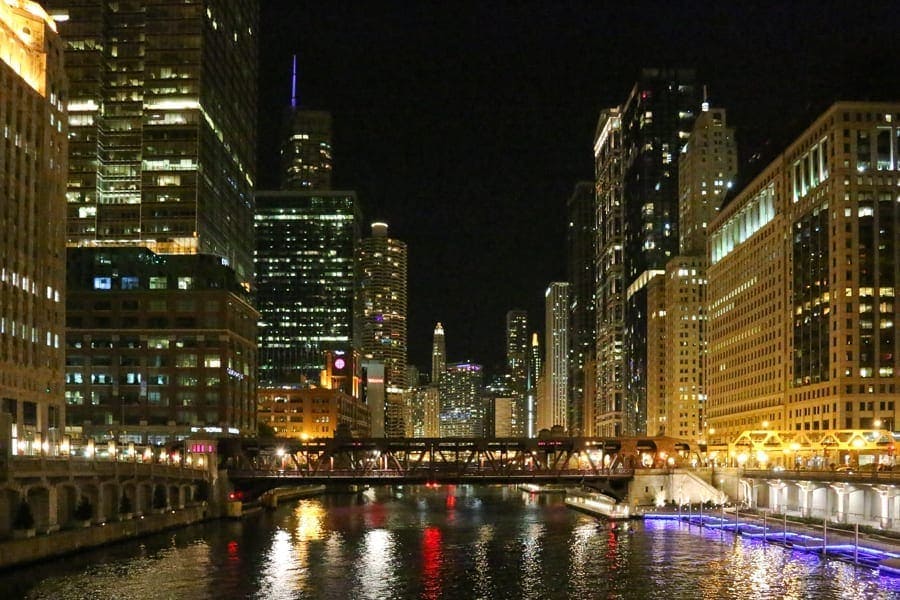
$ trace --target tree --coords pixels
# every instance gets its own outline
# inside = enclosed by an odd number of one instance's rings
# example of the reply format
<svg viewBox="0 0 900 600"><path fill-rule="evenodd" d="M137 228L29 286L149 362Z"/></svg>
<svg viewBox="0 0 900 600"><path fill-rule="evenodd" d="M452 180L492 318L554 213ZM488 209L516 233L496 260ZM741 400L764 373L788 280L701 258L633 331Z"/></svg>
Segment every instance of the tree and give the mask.
<svg viewBox="0 0 900 600"><path fill-rule="evenodd" d="M28 530L34 528L35 522L34 516L30 504L23 498L18 507L14 518L13 525L14 529Z"/></svg>

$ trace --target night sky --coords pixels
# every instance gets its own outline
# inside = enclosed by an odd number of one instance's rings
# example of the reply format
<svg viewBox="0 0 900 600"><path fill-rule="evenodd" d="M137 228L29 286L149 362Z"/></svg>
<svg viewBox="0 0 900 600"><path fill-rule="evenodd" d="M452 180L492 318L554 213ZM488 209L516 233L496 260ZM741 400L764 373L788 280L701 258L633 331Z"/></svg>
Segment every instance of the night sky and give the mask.
<svg viewBox="0 0 900 600"><path fill-rule="evenodd" d="M389 222L391 234L409 245L409 362L429 371L432 329L437 320L445 325L449 361L471 359L484 364L492 374L502 369L506 310L528 309L531 330L543 330L543 293L550 281L565 279L565 204L577 181L593 179L592 142L600 109L624 102L642 66L696 67L699 81L708 84L711 104L727 108L729 123L736 127L744 178L763 167L834 100L900 99L900 6L895 2L601 2L374 2L261 0L259 189L277 185L277 152L280 114L289 103L291 56L298 55L300 105L332 112L334 123L334 188L357 190L367 224L376 218Z"/></svg>

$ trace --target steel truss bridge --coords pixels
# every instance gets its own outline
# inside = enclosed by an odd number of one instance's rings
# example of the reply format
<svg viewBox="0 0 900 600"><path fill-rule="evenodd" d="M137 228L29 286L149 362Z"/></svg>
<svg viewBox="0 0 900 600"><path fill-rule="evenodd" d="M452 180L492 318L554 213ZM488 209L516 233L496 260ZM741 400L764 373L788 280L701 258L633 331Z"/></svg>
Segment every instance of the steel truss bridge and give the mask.
<svg viewBox="0 0 900 600"><path fill-rule="evenodd" d="M229 477L236 487L243 489L317 483L380 484L475 483L579 483L610 485L621 488L633 477L634 471L649 456L656 467L661 462L670 466L689 463L696 451L686 442L672 438L600 438L568 437L564 438L389 438L290 440L219 440L220 464L229 471Z"/></svg>

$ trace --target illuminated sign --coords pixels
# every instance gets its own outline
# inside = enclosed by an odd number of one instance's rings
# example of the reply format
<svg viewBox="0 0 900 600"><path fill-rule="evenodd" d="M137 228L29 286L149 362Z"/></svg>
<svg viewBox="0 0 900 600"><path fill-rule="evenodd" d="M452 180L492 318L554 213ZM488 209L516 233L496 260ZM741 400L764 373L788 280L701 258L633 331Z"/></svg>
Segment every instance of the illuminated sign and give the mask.
<svg viewBox="0 0 900 600"><path fill-rule="evenodd" d="M339 370L343 370L346 365L346 361L342 358L337 358L334 362L334 367Z"/></svg>

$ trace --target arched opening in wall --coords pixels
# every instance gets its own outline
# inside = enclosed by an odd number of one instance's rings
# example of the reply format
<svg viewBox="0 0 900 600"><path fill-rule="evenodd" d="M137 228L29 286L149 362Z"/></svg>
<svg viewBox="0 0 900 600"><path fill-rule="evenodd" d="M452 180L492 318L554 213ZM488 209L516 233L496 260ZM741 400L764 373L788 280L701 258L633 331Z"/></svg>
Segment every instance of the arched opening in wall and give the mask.
<svg viewBox="0 0 900 600"><path fill-rule="evenodd" d="M98 506L98 517L103 521L115 520L118 514L119 486L116 482L107 482L100 485L100 503Z"/></svg>
<svg viewBox="0 0 900 600"><path fill-rule="evenodd" d="M73 525L74 513L78 498L78 491L75 485L64 484L57 487L57 523L62 527L70 527Z"/></svg>
<svg viewBox="0 0 900 600"><path fill-rule="evenodd" d="M95 522L100 521L99 504L100 491L96 484L86 484L81 489L81 498L85 498L90 506L91 511L91 515L89 519L83 519ZM79 499L77 506L81 504L81 499ZM81 516L76 517L81 521Z"/></svg>
<svg viewBox="0 0 900 600"><path fill-rule="evenodd" d="M34 528L39 532L47 532L50 526L50 509L49 488L36 486L29 489L27 499L34 517Z"/></svg>
<svg viewBox="0 0 900 600"><path fill-rule="evenodd" d="M174 509L175 508L183 508L183 501L181 495L181 488L177 485L170 485L168 489L168 493L169 507Z"/></svg>
<svg viewBox="0 0 900 600"><path fill-rule="evenodd" d="M153 494L153 485L148 482L142 482L136 485L135 506L135 514L149 514L152 508Z"/></svg>

